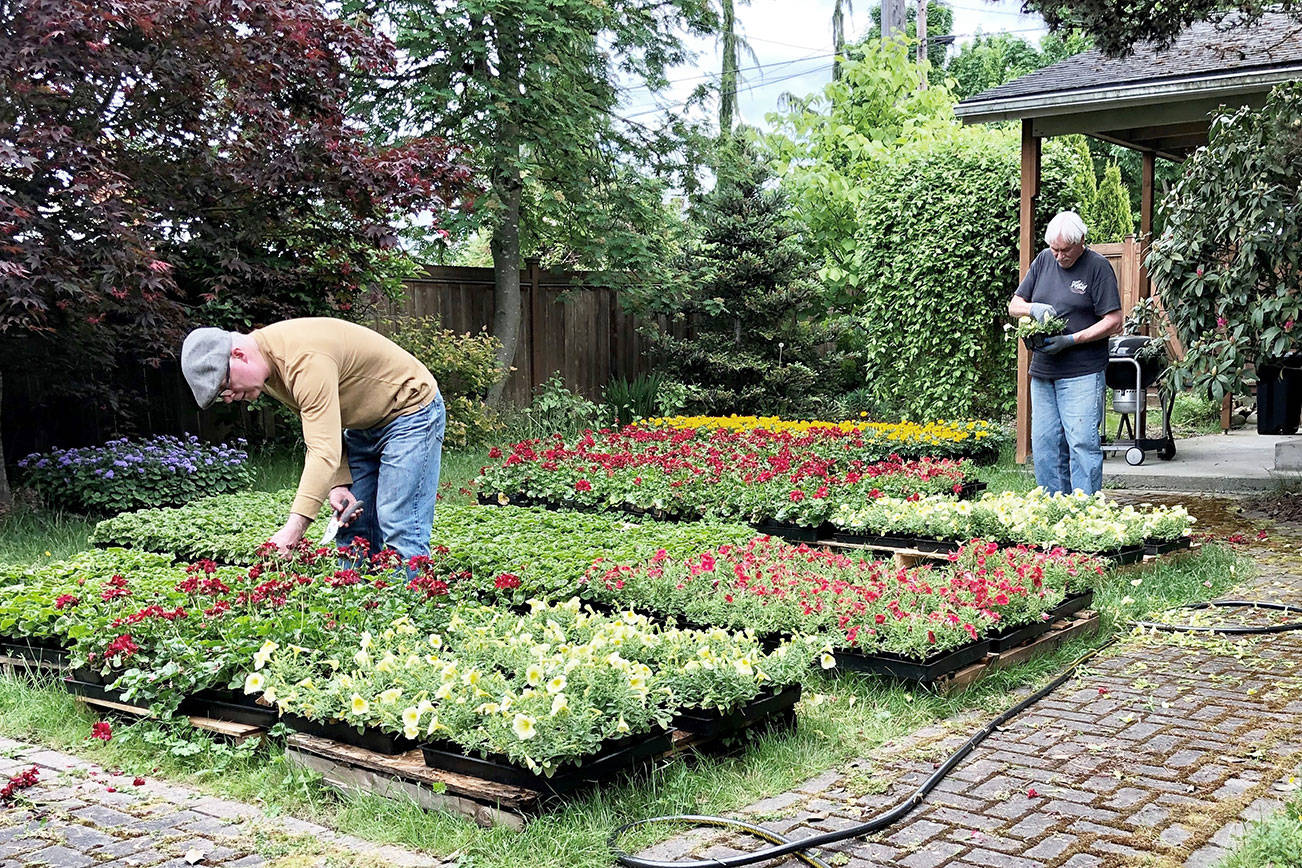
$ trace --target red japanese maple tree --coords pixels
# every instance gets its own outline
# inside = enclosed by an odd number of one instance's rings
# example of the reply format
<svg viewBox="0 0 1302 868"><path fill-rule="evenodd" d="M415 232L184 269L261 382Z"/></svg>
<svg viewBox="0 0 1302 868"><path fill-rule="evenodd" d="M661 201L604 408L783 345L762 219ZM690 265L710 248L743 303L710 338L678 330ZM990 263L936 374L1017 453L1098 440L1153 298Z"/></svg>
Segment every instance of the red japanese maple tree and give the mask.
<svg viewBox="0 0 1302 868"><path fill-rule="evenodd" d="M44 338L131 349L136 359L150 360L173 352L192 312L206 324L249 326L289 316L345 310L368 291L397 239L389 219L399 213L447 211L470 178L457 149L431 137L378 147L348 115L347 102L359 75L393 66L393 46L361 20L340 20L314 0L9 0L0 8L0 342L28 352ZM8 486L0 473L0 500L8 501Z"/></svg>

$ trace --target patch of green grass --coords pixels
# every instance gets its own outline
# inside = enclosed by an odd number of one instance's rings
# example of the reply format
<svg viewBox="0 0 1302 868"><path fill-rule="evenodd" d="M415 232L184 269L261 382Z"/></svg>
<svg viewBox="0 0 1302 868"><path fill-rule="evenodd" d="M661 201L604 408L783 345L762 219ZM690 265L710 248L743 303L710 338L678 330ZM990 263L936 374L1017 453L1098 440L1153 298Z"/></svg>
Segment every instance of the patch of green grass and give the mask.
<svg viewBox="0 0 1302 868"><path fill-rule="evenodd" d="M375 841L398 844L445 856L458 852L464 868L514 868L524 862L535 868L604 868L610 864L605 842L612 828L637 819L675 813L731 814L755 800L784 792L824 769L844 769L850 759L863 757L930 724L951 719L955 728L967 727L964 715L991 716L1014 704L1020 692L1043 685L1074 660L1138 617L1154 617L1170 606L1213 597L1246 577L1251 563L1226 547L1206 546L1199 551L1109 573L1099 581L1096 603L1104 615L1100 633L1070 642L1052 654L991 674L960 694L941 695L858 673L810 672L795 731L762 734L735 756L686 756L664 763L634 781L615 784L559 805L518 832L505 828L483 829L467 818L442 812L428 812L413 803L327 789L316 776L290 765L275 740L259 748L234 749L177 725L158 721L114 722L114 738L108 745L87 740L94 717L52 683L34 686L10 678L0 680L0 730L13 737L72 751L136 774L172 777L229 798L258 802L273 814L291 814ZM899 793L894 780L867 770L853 772L855 791ZM664 826L637 830L623 842L633 852L680 830Z"/></svg>
<svg viewBox="0 0 1302 868"><path fill-rule="evenodd" d="M1036 487L1033 468L1029 461L1024 465L1017 464L1015 460L1015 446L1009 445L1002 449L999 460L995 465L977 468L977 477L988 484L987 490L992 493L1007 491L1030 491Z"/></svg>
<svg viewBox="0 0 1302 868"><path fill-rule="evenodd" d="M1302 799L1294 798L1280 811L1250 825L1228 857L1220 863L1219 868L1280 868L1302 865Z"/></svg>

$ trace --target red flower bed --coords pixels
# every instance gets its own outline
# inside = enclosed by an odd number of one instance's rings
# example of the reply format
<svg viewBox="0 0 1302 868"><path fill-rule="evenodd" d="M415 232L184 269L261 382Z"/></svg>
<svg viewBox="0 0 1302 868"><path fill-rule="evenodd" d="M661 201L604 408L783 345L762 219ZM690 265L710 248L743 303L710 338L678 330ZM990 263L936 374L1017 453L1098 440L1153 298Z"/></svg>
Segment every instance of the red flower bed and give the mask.
<svg viewBox="0 0 1302 868"><path fill-rule="evenodd" d="M826 427L797 432L756 429L742 432L720 429L651 429L629 427L585 433L570 443L561 437L517 442L498 466L482 469L480 493L505 503L513 498L575 506L653 511L673 517L704 516L751 521L776 520L811 526L821 524L835 507L885 496L902 497L958 493L970 479L971 462L949 459L904 460L897 455L879 456L878 447L855 432Z"/></svg>
<svg viewBox="0 0 1302 868"><path fill-rule="evenodd" d="M770 537L758 537L745 546L726 546L677 561L660 554L640 566L595 566L588 574L591 595L616 604L649 608L699 624L733 629L750 627L761 633L799 632L825 635L835 647L892 652L920 659L933 653L957 647L1002 627L1031 623L1064 599L1069 585L1080 585L1088 573L1102 573L1099 562L1058 549L1049 552L1023 547L1005 547L975 539L942 565L902 568L888 562L857 559L826 550L784 544Z"/></svg>

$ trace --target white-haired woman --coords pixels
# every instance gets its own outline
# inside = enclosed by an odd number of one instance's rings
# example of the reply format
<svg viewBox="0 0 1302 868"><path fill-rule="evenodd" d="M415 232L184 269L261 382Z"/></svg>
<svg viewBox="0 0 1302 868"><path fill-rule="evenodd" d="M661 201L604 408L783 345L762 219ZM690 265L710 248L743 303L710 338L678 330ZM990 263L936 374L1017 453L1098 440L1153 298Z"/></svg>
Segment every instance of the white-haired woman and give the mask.
<svg viewBox="0 0 1302 868"><path fill-rule="evenodd" d="M1122 320L1116 276L1106 258L1085 247L1086 227L1079 215L1068 210L1053 217L1044 233L1048 248L1038 255L1008 304L1009 314L1015 317L1029 315L1042 322L1053 317L1065 319L1066 325L1062 335L1049 338L1043 349L1033 351L1030 365L1032 417L1031 444L1037 483L1051 493L1079 490L1092 494L1102 487L1102 456L1100 434L1104 372L1108 360L1107 338L1121 330Z"/></svg>

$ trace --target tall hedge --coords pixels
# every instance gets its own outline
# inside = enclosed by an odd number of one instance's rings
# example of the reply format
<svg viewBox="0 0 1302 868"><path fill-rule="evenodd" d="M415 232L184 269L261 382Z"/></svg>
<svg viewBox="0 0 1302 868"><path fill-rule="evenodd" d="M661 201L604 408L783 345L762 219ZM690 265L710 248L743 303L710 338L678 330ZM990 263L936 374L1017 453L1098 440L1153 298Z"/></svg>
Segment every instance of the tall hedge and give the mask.
<svg viewBox="0 0 1302 868"><path fill-rule="evenodd" d="M897 148L874 176L859 208L855 258L860 302L858 313L865 337L866 386L872 391L876 416L927 419L999 416L1012 410L1015 394L1015 346L1005 339L1006 305L1018 282L1019 144L1012 132L987 129L950 128L935 136ZM1054 212L1070 205L1074 163L1067 147L1047 144L1043 155L1044 175L1037 210L1037 228L1042 228Z"/></svg>

